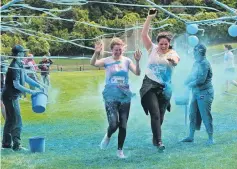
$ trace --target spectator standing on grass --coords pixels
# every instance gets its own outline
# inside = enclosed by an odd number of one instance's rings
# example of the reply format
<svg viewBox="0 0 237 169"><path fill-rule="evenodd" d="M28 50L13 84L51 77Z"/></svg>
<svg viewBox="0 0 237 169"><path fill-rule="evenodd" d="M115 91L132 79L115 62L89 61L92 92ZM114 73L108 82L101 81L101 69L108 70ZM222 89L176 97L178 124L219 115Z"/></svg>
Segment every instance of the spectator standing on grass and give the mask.
<svg viewBox="0 0 237 169"><path fill-rule="evenodd" d="M205 126L208 135L208 139L207 144L210 145L214 144L213 135L213 121L211 113L211 108L214 97L214 91L212 83L212 75L213 77L211 65L207 59L206 56L206 48L203 44L199 44L194 47L194 56L195 60L191 73L185 82L185 84L188 88L192 89L192 99L190 105L190 113L189 117L190 121L189 132L189 136L181 141L184 142L193 142L194 138L195 130L200 130L201 124L202 120Z"/></svg>
<svg viewBox="0 0 237 169"><path fill-rule="evenodd" d="M234 61L234 55L232 51L231 50L233 49L231 45L226 45L228 44L224 45L225 52L224 57L224 63L225 71L224 69L226 83L225 88L225 92L228 92L229 88L229 84L232 84L237 87L237 82L234 80L237 78L236 75Z"/></svg>
<svg viewBox="0 0 237 169"><path fill-rule="evenodd" d="M52 60L45 55L44 57L43 55L42 61L39 62L39 66L38 67L41 71L41 77L42 81L45 85L50 86L50 74L49 76L50 67L53 63ZM48 55L49 56L50 56L49 52Z"/></svg>

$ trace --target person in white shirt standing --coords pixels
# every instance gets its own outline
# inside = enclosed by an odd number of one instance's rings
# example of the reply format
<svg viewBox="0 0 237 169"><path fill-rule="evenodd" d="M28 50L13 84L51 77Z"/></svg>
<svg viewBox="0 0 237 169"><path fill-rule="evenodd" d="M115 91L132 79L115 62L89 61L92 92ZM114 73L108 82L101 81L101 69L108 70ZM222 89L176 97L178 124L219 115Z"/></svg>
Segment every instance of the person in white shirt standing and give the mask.
<svg viewBox="0 0 237 169"><path fill-rule="evenodd" d="M233 46L225 44L227 45L224 45L225 51L224 58L224 62L226 82L225 92L228 92L229 88L229 84L232 84L236 86L237 88L237 83L234 79L236 78L234 62L234 55L231 50L232 50L232 47Z"/></svg>

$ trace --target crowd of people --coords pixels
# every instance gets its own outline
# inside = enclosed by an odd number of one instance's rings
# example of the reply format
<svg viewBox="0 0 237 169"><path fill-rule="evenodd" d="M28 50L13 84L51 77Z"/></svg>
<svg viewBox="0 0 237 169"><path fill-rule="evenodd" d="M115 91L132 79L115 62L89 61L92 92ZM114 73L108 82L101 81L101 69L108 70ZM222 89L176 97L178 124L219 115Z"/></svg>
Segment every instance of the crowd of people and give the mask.
<svg viewBox="0 0 237 169"><path fill-rule="evenodd" d="M172 48L171 43L173 36L171 32L160 32L157 36L155 44L149 35L150 23L158 11L150 11L144 24L141 35L141 39L149 56L142 56L141 50L137 50L134 54L134 61L128 57L124 56L124 52L126 44L119 38L113 38L110 44L111 56L104 58L99 57L104 47L102 43L95 43L95 50L90 62L91 65L105 68L105 86L102 93L108 122L108 127L100 145L100 149L105 149L108 145L113 134L118 128L118 137L117 156L120 158L126 158L123 151L123 147L126 137L127 123L129 116L131 101L134 94L130 88L129 77L129 71L138 76L141 74L140 63L141 56L148 60L140 90L141 104L144 110L145 114L150 116L150 121L152 136L152 143L161 153L166 149L162 139L162 126L165 116L166 110L171 111L171 106L170 101L172 93L171 81L174 69L180 63L180 58L176 51ZM5 123L3 133L2 148L11 148L15 151L23 149L20 144L22 123L18 98L23 94L28 93L34 96L38 92L35 88L42 90L50 85L49 71L50 65L54 63L45 55L42 61L37 65L34 60L32 54L25 57L27 50L20 45L16 45L12 50L13 59L6 74L5 86L3 83L2 94L3 107L5 111ZM212 81L213 74L211 65L207 59L206 55L207 47L200 43L194 47L193 52L195 61L191 73L184 83L186 87L192 91L192 98L190 102L190 115L189 136L183 139L182 142L193 142L195 130L199 130L202 120L205 126L208 136L207 144L210 145L214 144L213 133L213 121L211 113L211 108L214 97L214 91ZM226 52L224 57L225 71L228 76L226 80L226 91L228 90L229 82L237 86L237 84L234 80L235 71L234 66L234 57L231 51L232 47L229 45L225 45ZM41 83L36 73L40 68L41 76ZM24 87L25 82L29 83L30 89Z"/></svg>
<svg viewBox="0 0 237 169"><path fill-rule="evenodd" d="M152 140L152 144L161 152L165 151L165 146L162 140L162 126L164 119L166 110L171 111L171 106L170 101L172 94L171 82L173 71L180 61L180 58L175 50L172 49L171 42L173 35L169 32L161 32L157 35L156 42L154 44L149 36L149 29L151 20L154 18L157 12L156 10L151 10L143 26L141 37L143 43L148 53L147 59L148 61L145 72L145 76L141 85L140 93L141 103L142 106L146 115L150 115L151 122ZM113 54L109 57L100 59L100 53L103 49L103 44L99 43L95 44L95 51L91 61L91 65L104 67L106 74L105 79L106 83L103 94L108 123L108 129L100 144L100 149L105 149L108 145L112 135L117 129L119 130L118 139L117 156L120 158L126 158L123 151L123 146L126 135L127 120L128 120L131 101L133 94L129 88L128 75L129 70L139 77L141 69L140 71L139 61L142 56L142 54L139 50L134 53L135 66L131 60L123 55L123 52L125 44L120 38L114 38L111 42L110 48ZM195 61L191 72L184 83L187 89L192 91L192 98L190 102L190 115L189 136L180 141L183 142L193 142L195 130L200 130L201 122L203 121L208 136L207 145L211 145L214 144L213 133L213 121L211 113L211 109L214 98L214 91L212 81L213 74L211 65L207 58L206 53L207 49L204 44L200 43L194 47L193 54ZM227 79L233 84L237 83L233 80L235 74L233 54L230 50L230 45L225 45L226 50L225 59L226 71L230 75L231 79Z"/></svg>

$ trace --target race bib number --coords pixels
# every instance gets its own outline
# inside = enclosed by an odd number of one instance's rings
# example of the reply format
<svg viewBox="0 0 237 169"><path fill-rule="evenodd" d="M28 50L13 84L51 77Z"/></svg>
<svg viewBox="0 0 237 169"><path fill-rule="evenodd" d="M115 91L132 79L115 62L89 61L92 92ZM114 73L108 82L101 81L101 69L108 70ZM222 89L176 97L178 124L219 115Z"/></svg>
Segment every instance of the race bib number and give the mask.
<svg viewBox="0 0 237 169"><path fill-rule="evenodd" d="M113 76L110 81L112 84L125 84L125 77L119 76Z"/></svg>

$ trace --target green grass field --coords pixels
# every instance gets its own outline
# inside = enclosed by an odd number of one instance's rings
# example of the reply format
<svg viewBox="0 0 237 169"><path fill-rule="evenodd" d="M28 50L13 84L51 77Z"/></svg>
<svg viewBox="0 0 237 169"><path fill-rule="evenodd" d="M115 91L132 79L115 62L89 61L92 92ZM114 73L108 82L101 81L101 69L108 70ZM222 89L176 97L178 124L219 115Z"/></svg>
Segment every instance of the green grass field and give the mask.
<svg viewBox="0 0 237 169"><path fill-rule="evenodd" d="M116 156L117 142L117 131L112 137L111 142L107 150L99 150L99 144L106 131L107 125L107 121L102 99L101 90L103 89L104 77L104 71L76 72L63 72L51 73L52 88L49 93L49 103L47 107L47 111L41 114L32 113L31 105L29 96L25 100L21 100L21 106L23 122L22 143L25 147L28 147L28 138L35 136L44 136L46 143L46 153L29 153L13 152L9 150L1 150L1 168L6 169L51 169L68 168L72 169L79 168L83 169L88 168L96 169L103 168L109 169L113 168L140 169L156 169L160 168L165 169L237 169L237 111L236 107L237 103L237 98L232 96L224 95L218 95L214 101L212 113L214 120L214 135L216 144L210 147L205 145L207 137L204 127L196 133L195 143L185 144L179 142L182 138L186 136L188 131L188 127L184 125L184 107L172 105L172 112L166 114L163 129L163 140L167 148L164 153L158 153L157 149L152 145L151 140L152 136L150 126L150 118L144 113L140 104L139 95L133 99L128 125L127 137L125 142L124 151L128 158L119 160ZM1 127L3 127L3 118L1 122ZM237 92L233 87L232 92Z"/></svg>

